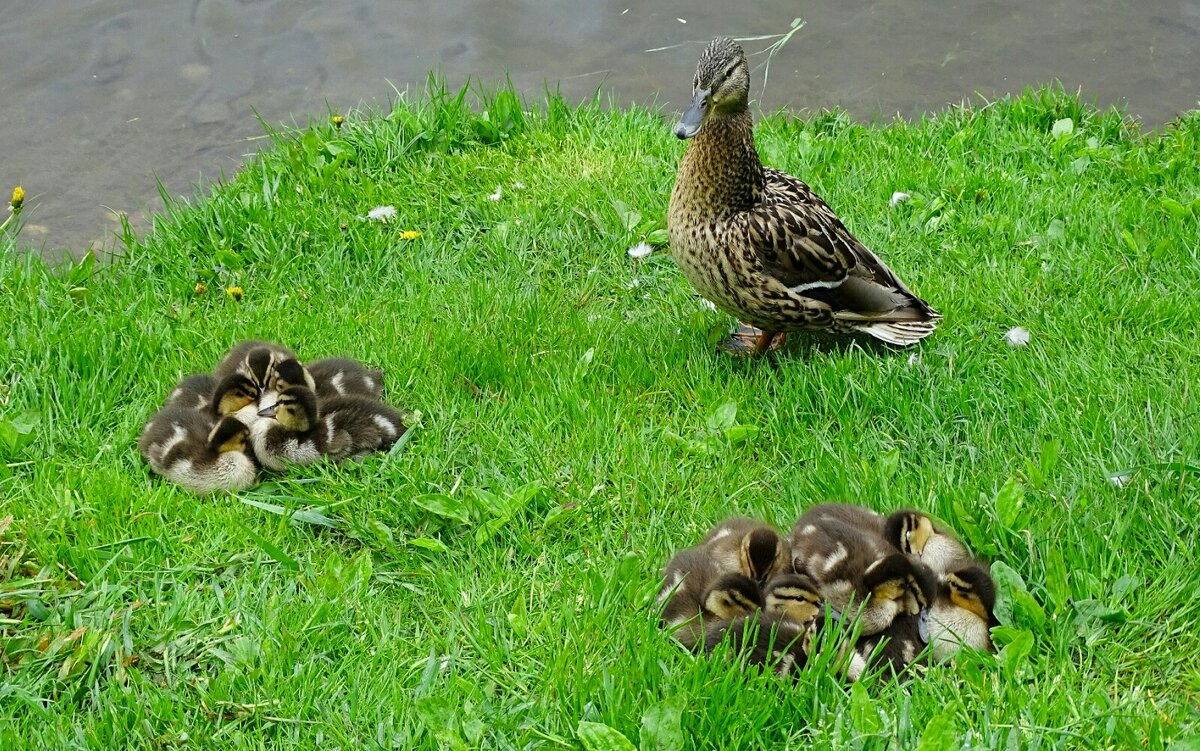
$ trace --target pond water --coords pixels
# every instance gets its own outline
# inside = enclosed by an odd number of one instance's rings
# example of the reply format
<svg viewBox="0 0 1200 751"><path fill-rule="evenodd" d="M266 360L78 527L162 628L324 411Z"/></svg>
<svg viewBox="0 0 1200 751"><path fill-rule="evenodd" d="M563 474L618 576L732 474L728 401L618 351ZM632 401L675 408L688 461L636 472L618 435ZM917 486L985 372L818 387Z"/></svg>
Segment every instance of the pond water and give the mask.
<svg viewBox="0 0 1200 751"><path fill-rule="evenodd" d="M148 3L129 0L0 0L0 193L20 183L28 194L21 239L49 257L115 245L116 215L124 212L139 230L158 207L156 179L173 195L190 195L196 186L231 173L262 144L255 112L271 123L296 122L395 96L393 88L420 92L429 69L439 69L454 88L471 77L494 83L508 72L517 88L536 98L548 80L575 101L602 89L618 103L640 102L678 112L688 101L693 67L704 43L718 34L742 37L785 32L796 15L807 23L772 61L767 89L761 93L762 71L755 74L762 107L814 111L840 104L857 118L913 116L981 95L991 97L1056 79L1102 105L1121 104L1150 128L1198 105L1200 76L1200 0L884 0L835 3L595 0L584 3L546 0L442 0L436 3L376 0L200 0ZM768 41L746 42L747 51L762 50Z"/></svg>

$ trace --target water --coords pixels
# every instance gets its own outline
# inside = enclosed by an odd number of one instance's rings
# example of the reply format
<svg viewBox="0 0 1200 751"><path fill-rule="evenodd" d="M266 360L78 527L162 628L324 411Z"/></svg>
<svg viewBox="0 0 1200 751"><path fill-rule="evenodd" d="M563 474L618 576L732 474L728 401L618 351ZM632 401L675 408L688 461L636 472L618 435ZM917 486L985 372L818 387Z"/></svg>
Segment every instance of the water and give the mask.
<svg viewBox="0 0 1200 751"><path fill-rule="evenodd" d="M111 249L119 212L140 229L158 206L156 178L174 195L190 195L195 187L231 173L262 144L255 110L270 123L300 122L375 100L386 103L396 89L420 91L428 69L440 69L453 87L472 77L495 83L508 71L516 87L535 97L548 79L575 101L602 87L619 102L658 104L677 112L687 103L694 64L704 42L719 34L742 36L783 32L798 14L808 23L773 61L762 106L811 111L840 104L859 118L920 115L981 94L990 97L1057 79L1103 106L1119 102L1152 127L1198 105L1200 66L1200 0L879 0L869 3L727 2L596 0L584 3L543 0L442 0L434 4L405 1L229 0L141 3L125 0L0 0L0 192L20 183L28 193L22 238L49 256L80 253L92 244ZM748 52L764 48L767 42L747 42ZM682 45L657 53L646 49Z"/></svg>

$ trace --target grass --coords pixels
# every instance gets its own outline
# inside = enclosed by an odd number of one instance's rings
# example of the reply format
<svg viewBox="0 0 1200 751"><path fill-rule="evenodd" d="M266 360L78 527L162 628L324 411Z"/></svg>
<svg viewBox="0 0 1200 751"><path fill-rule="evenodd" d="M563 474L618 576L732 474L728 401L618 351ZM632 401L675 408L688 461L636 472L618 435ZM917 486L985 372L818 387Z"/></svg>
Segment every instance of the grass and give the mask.
<svg viewBox="0 0 1200 751"><path fill-rule="evenodd" d="M643 748L1195 748L1200 741L1199 439L1196 431L1200 314L1200 115L1145 136L1117 112L1098 112L1059 91L1042 90L909 123L857 125L842 113L767 117L758 130L763 160L807 179L947 320L935 336L910 353L798 337L773 361L742 362L715 355L711 343L732 321L700 304L665 252L635 262L625 249L660 232L680 147L661 113L546 101L530 109L507 90L478 98L432 87L427 97L296 132L272 132L273 145L230 180L191 202L171 201L144 238L127 231L123 258L53 270L0 237L0 519L0 650L0 747L15 748L579 748L576 734L622 733ZM830 500L930 509L994 562L1001 589L999 655L965 659L904 687L869 678L849 689L817 671L792 684L686 655L658 630L650 602L664 560L726 514L748 513L788 526L811 503ZM350 354L387 370L387 398L417 425L406 446L358 464L314 467L240 495L198 499L150 476L133 446L142 424L180 376L210 368L233 342L252 335L283 341L305 357ZM1033 334L1026 348L1007 347L1003 333L1019 324ZM361 219L374 206L392 204L399 216L388 224ZM893 190L913 198L889 209Z"/></svg>

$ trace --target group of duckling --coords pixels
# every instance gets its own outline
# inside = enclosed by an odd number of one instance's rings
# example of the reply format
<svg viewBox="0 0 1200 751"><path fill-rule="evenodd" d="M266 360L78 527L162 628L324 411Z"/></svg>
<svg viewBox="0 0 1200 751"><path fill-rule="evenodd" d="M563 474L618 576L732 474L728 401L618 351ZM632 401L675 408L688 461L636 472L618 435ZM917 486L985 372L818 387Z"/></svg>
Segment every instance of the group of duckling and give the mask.
<svg viewBox="0 0 1200 751"><path fill-rule="evenodd" d="M991 652L996 590L987 564L977 559L955 535L922 512L904 508L886 516L868 508L845 504L822 504L804 511L786 538L768 523L749 518L732 518L718 524L696 545L678 552L667 564L658 598L662 624L683 646L710 654L723 643L750 664L765 665L784 676L804 666L819 644L838 644L836 663L843 677L854 682L866 671L877 668L889 675L907 675L909 667L948 660L965 647ZM823 630L836 635L829 641L819 638Z"/></svg>
<svg viewBox="0 0 1200 751"><path fill-rule="evenodd" d="M383 373L347 358L327 358L303 364L289 348L267 341L248 340L233 346L211 374L194 374L183 379L168 396L165 404L146 424L139 439L139 451L155 473L200 495L219 490L243 490L256 484L260 467L283 471L289 464L308 465L326 456L334 460L358 458L393 445L406 430L399 412L382 402Z"/></svg>

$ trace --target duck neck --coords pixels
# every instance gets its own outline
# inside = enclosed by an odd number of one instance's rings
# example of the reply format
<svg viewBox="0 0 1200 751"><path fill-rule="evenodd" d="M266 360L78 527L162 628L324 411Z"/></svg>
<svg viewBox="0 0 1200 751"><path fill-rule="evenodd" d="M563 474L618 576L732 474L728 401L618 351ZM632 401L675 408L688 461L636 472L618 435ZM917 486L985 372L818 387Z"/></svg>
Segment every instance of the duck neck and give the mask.
<svg viewBox="0 0 1200 751"><path fill-rule="evenodd" d="M690 142L680 168L678 183L685 183L693 188L692 199L719 215L747 210L759 202L765 182L762 165L754 145L752 117L747 109L727 114L714 114Z"/></svg>

